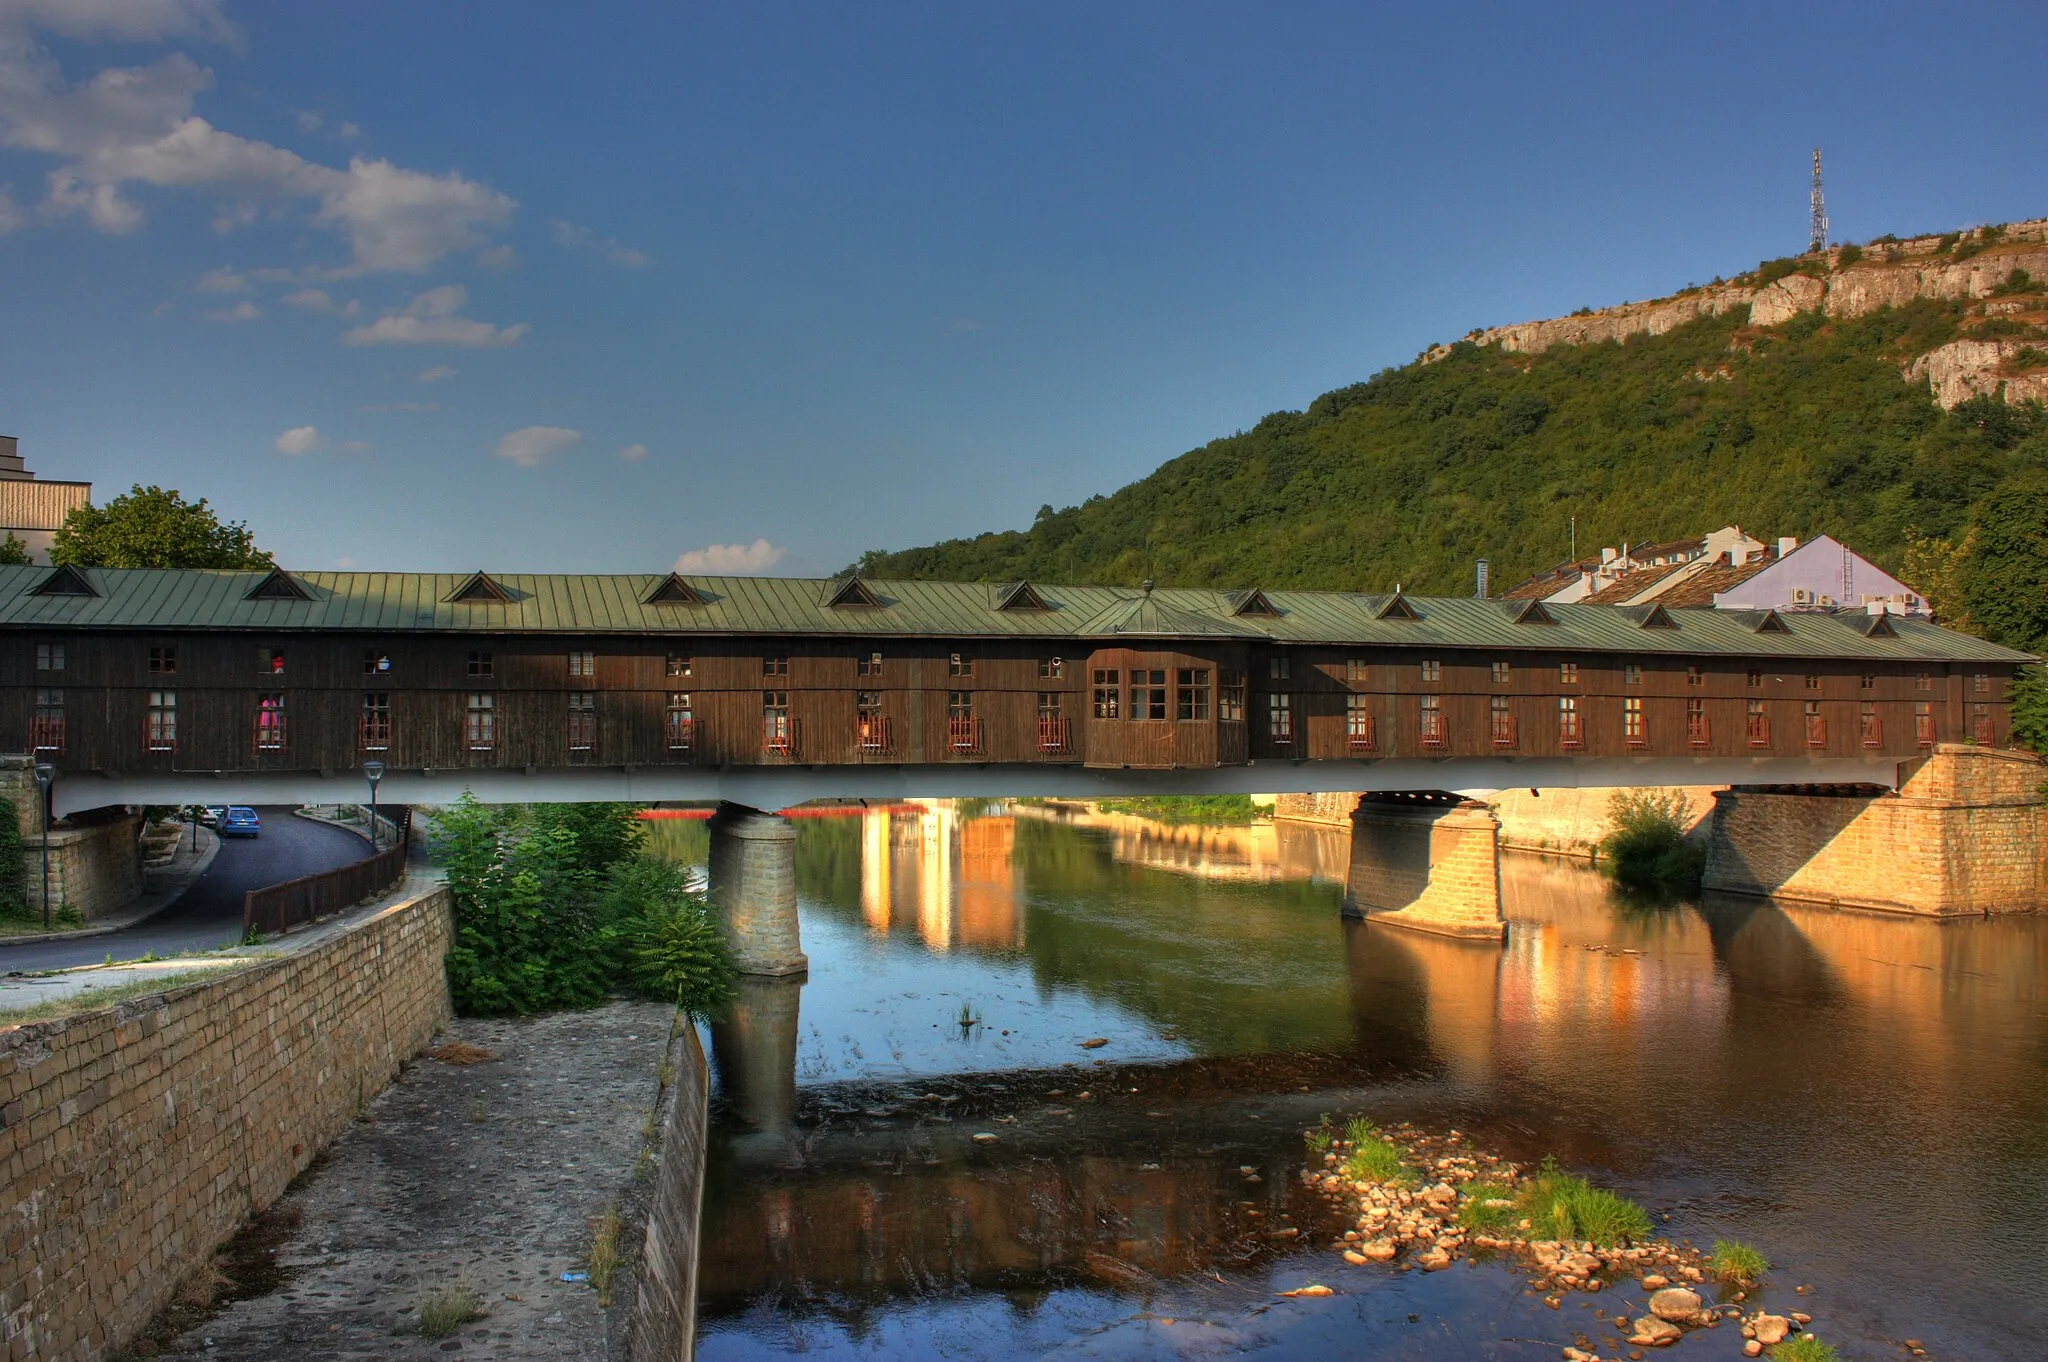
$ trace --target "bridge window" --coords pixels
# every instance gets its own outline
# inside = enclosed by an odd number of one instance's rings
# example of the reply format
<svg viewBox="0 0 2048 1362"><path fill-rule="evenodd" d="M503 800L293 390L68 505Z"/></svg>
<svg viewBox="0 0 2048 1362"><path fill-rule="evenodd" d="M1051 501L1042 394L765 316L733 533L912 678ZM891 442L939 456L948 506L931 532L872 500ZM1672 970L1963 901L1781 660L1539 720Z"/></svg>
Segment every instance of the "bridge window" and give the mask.
<svg viewBox="0 0 2048 1362"><path fill-rule="evenodd" d="M1874 674L1862 674L1860 678L1860 690L1871 691L1876 689L1877 679Z"/></svg>
<svg viewBox="0 0 2048 1362"><path fill-rule="evenodd" d="M966 678L974 676L974 660L971 656L956 652L949 654L948 675L952 677Z"/></svg>
<svg viewBox="0 0 2048 1362"><path fill-rule="evenodd" d="M789 669L789 660L787 654L779 653L764 655L763 662L763 676L787 676Z"/></svg>
<svg viewBox="0 0 2048 1362"><path fill-rule="evenodd" d="M1821 711L1820 701L1805 701L1804 706L1805 739L1807 747L1824 747L1826 743L1826 721Z"/></svg>
<svg viewBox="0 0 2048 1362"><path fill-rule="evenodd" d="M472 678L486 678L494 676L494 657L491 651L471 651L468 656L467 673Z"/></svg>
<svg viewBox="0 0 2048 1362"><path fill-rule="evenodd" d="M467 698L466 727L466 742L472 751L489 751L495 747L496 731L494 695L490 693L470 693Z"/></svg>
<svg viewBox="0 0 2048 1362"><path fill-rule="evenodd" d="M40 688L35 691L35 707L31 725L29 744L33 753L62 753L65 749L66 727L63 689Z"/></svg>
<svg viewBox="0 0 2048 1362"><path fill-rule="evenodd" d="M1763 675L1760 670L1749 669L1746 676L1746 683L1748 687L1753 689L1762 687L1763 681Z"/></svg>
<svg viewBox="0 0 2048 1362"><path fill-rule="evenodd" d="M1933 688L1933 680L1930 673L1923 671L1915 673L1915 690L1921 692L1931 692Z"/></svg>
<svg viewBox="0 0 2048 1362"><path fill-rule="evenodd" d="M1624 736L1629 746L1634 747L1646 746L1648 741L1646 723L1642 699L1638 697L1630 697L1624 700Z"/></svg>
<svg viewBox="0 0 2048 1362"><path fill-rule="evenodd" d="M360 721L360 744L364 751L379 751L388 750L391 738L391 716L389 693L364 693Z"/></svg>
<svg viewBox="0 0 2048 1362"><path fill-rule="evenodd" d="M1559 697L1559 734L1561 747L1576 748L1582 745L1582 734L1576 696Z"/></svg>
<svg viewBox="0 0 2048 1362"><path fill-rule="evenodd" d="M571 692L568 697L568 746L571 751L590 751L596 747L597 729L596 695L589 692Z"/></svg>
<svg viewBox="0 0 2048 1362"><path fill-rule="evenodd" d="M1037 715L1041 720L1061 718L1062 714L1062 696L1060 692L1037 692Z"/></svg>
<svg viewBox="0 0 2048 1362"><path fill-rule="evenodd" d="M1746 725L1747 742L1750 747L1761 748L1769 747L1771 743L1769 720L1765 700L1750 698L1747 702Z"/></svg>
<svg viewBox="0 0 2048 1362"><path fill-rule="evenodd" d="M1371 709L1371 696L1354 694L1346 696L1346 727L1347 747L1353 750L1370 750L1376 746L1376 737L1374 719Z"/></svg>
<svg viewBox="0 0 2048 1362"><path fill-rule="evenodd" d="M1287 681L1291 679L1291 657L1283 652L1269 656L1269 679L1275 681Z"/></svg>
<svg viewBox="0 0 2048 1362"><path fill-rule="evenodd" d="M1293 713L1290 694L1275 693L1268 696L1269 708L1269 740L1276 745L1291 745L1294 737Z"/></svg>
<svg viewBox="0 0 2048 1362"><path fill-rule="evenodd" d="M62 643L40 643L36 649L36 669L40 671L58 671L66 669L66 646Z"/></svg>
<svg viewBox="0 0 2048 1362"><path fill-rule="evenodd" d="M1625 685L1638 685L1642 683L1643 671L1642 665L1638 663L1625 663L1623 669L1623 681Z"/></svg>
<svg viewBox="0 0 2048 1362"><path fill-rule="evenodd" d="M883 654L879 651L873 651L857 657L857 675L864 677L879 677L882 673Z"/></svg>
<svg viewBox="0 0 2048 1362"><path fill-rule="evenodd" d="M1166 720L1168 716L1167 704L1166 669L1133 669L1130 674L1130 702L1128 716L1131 720Z"/></svg>
<svg viewBox="0 0 2048 1362"><path fill-rule="evenodd" d="M1689 664L1687 668L1687 682L1689 686L1700 687L1704 685L1705 677L1703 669L1699 664Z"/></svg>
<svg viewBox="0 0 2048 1362"><path fill-rule="evenodd" d="M1878 747L1882 745L1881 721L1874 703L1865 702L1860 706L1859 721L1859 731L1861 743L1864 747Z"/></svg>
<svg viewBox="0 0 2048 1362"><path fill-rule="evenodd" d="M1041 679L1061 679L1064 675L1064 659L1060 657L1051 657L1039 659L1039 675Z"/></svg>
<svg viewBox="0 0 2048 1362"><path fill-rule="evenodd" d="M1988 746L1993 743L1993 729L1990 708L1987 704L1973 703L1971 707L1971 737L1973 742L1979 745Z"/></svg>
<svg viewBox="0 0 2048 1362"><path fill-rule="evenodd" d="M1561 684L1574 685L1579 684L1579 664L1575 661L1564 661L1559 663L1559 679Z"/></svg>
<svg viewBox="0 0 2048 1362"><path fill-rule="evenodd" d="M1711 730L1703 699L1688 699L1686 714L1688 746L1695 748L1705 748L1711 745Z"/></svg>
<svg viewBox="0 0 2048 1362"><path fill-rule="evenodd" d="M1441 664L1439 660L1430 659L1421 661L1420 666L1420 675L1422 683L1438 683L1441 679Z"/></svg>
<svg viewBox="0 0 2048 1362"><path fill-rule="evenodd" d="M879 691L856 691L856 739L863 752L885 752L890 747L888 718L883 712L883 694Z"/></svg>
<svg viewBox="0 0 2048 1362"><path fill-rule="evenodd" d="M1511 700L1505 696L1493 696L1490 702L1490 731L1492 744L1497 747L1509 747L1515 745L1517 738L1515 717L1511 709Z"/></svg>
<svg viewBox="0 0 2048 1362"><path fill-rule="evenodd" d="M694 723L692 701L689 693L669 692L666 698L664 725L666 744L670 751L691 751L694 744Z"/></svg>
<svg viewBox="0 0 2048 1362"><path fill-rule="evenodd" d="M148 660L147 664L149 673L159 675L174 675L177 671L177 648L173 645L159 645L148 648Z"/></svg>
<svg viewBox="0 0 2048 1362"><path fill-rule="evenodd" d="M1441 707L1441 697L1434 695L1426 695L1421 698L1420 724L1422 744L1426 747L1441 747L1446 740L1447 733L1445 720Z"/></svg>
<svg viewBox="0 0 2048 1362"><path fill-rule="evenodd" d="M1218 720L1232 722L1243 722L1245 718L1245 699L1246 683L1243 673L1224 672L1218 695Z"/></svg>
<svg viewBox="0 0 2048 1362"><path fill-rule="evenodd" d="M363 657L363 674L368 675L387 675L392 669L391 657L388 651L376 648L366 648Z"/></svg>
<svg viewBox="0 0 2048 1362"><path fill-rule="evenodd" d="M973 712L974 693L966 691L950 691L948 700L947 737L948 748L954 753L967 753L979 750L979 723Z"/></svg>
<svg viewBox="0 0 2048 1362"><path fill-rule="evenodd" d="M1346 667L1346 680L1352 682L1359 682L1367 680L1369 676L1369 663L1365 658L1347 658Z"/></svg>
<svg viewBox="0 0 2048 1362"><path fill-rule="evenodd" d="M1972 692L1976 694L1988 694L1990 690L1990 675L1985 673L1977 673L1972 676Z"/></svg>
<svg viewBox="0 0 2048 1362"><path fill-rule="evenodd" d="M285 651L280 647L260 647L257 651L257 665L260 673L270 675L282 675L285 671Z"/></svg>
<svg viewBox="0 0 2048 1362"><path fill-rule="evenodd" d="M594 652L589 650L576 650L568 653L568 669L570 677L590 678L595 676L595 665Z"/></svg>
<svg viewBox="0 0 2048 1362"><path fill-rule="evenodd" d="M1113 669L1094 669L1092 678L1093 690L1093 718L1113 720L1120 717L1120 673Z"/></svg>
<svg viewBox="0 0 2048 1362"><path fill-rule="evenodd" d="M176 693L172 691L152 691L148 693L145 721L145 749L151 752L166 752L175 750L177 736L176 713Z"/></svg>
<svg viewBox="0 0 2048 1362"><path fill-rule="evenodd" d="M856 692L856 705L858 715L864 720L880 715L883 708L882 692L865 690Z"/></svg>
<svg viewBox="0 0 2048 1362"><path fill-rule="evenodd" d="M689 655L670 652L666 656L665 674L670 677L688 677L693 675L693 658Z"/></svg>
<svg viewBox="0 0 2048 1362"><path fill-rule="evenodd" d="M259 695L256 721L255 746L258 751L282 751L286 746L285 711L285 696L279 692Z"/></svg>
<svg viewBox="0 0 2048 1362"><path fill-rule="evenodd" d="M1927 702L1914 702L1914 712L1916 745L1922 748L1931 748L1936 742L1935 722L1931 704Z"/></svg>
<svg viewBox="0 0 2048 1362"><path fill-rule="evenodd" d="M1207 668L1182 668L1177 670L1176 705L1176 718L1183 721L1208 720L1210 712L1210 674Z"/></svg>
<svg viewBox="0 0 2048 1362"><path fill-rule="evenodd" d="M787 691L771 690L763 692L763 750L788 755L793 754L794 734Z"/></svg>
<svg viewBox="0 0 2048 1362"><path fill-rule="evenodd" d="M1495 684L1506 684L1512 680L1512 667L1510 662L1506 660L1495 660L1492 664L1492 679Z"/></svg>
<svg viewBox="0 0 2048 1362"><path fill-rule="evenodd" d="M1817 674L1808 673L1804 678L1804 685L1807 690L1819 690L1821 686L1821 677Z"/></svg>
<svg viewBox="0 0 2048 1362"><path fill-rule="evenodd" d="M1038 692L1037 697L1037 721L1039 751L1043 753L1065 753L1069 745L1069 728L1062 709L1063 699L1061 692Z"/></svg>

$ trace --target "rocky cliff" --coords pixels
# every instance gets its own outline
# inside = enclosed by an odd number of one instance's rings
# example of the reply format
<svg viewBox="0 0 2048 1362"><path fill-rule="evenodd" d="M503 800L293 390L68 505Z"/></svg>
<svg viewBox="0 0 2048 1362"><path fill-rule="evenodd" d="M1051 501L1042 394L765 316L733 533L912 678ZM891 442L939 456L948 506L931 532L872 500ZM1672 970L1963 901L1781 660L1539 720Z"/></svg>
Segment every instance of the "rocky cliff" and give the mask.
<svg viewBox="0 0 2048 1362"><path fill-rule="evenodd" d="M2009 401L2048 400L2048 218L1958 233L1874 242L1766 264L1750 274L1662 299L1582 312L1567 317L1474 330L1464 340L1530 354L1557 346L1617 341L1640 335L1661 335L1698 318L1742 311L1751 328L1779 327L1803 312L1848 319L1924 297L1965 303L1966 337L1901 361L1906 377L1928 383L1944 408L1979 395L2002 395ZM1438 346L1424 358L1440 358L1450 347Z"/></svg>

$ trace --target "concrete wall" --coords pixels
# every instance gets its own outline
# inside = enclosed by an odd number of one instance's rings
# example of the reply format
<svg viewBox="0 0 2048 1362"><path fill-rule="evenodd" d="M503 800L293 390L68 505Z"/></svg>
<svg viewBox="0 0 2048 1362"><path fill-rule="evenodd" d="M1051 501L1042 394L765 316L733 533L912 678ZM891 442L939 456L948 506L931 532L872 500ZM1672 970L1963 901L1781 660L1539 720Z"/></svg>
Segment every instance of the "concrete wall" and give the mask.
<svg viewBox="0 0 2048 1362"><path fill-rule="evenodd" d="M2030 754L1961 745L1945 745L1917 763L1909 763L1898 793L1869 797L1827 797L1736 789L1718 795L1703 882L1708 889L1849 907L1932 916L2031 911L2048 906L2048 838L2041 792L2048 765Z"/></svg>
<svg viewBox="0 0 2048 1362"><path fill-rule="evenodd" d="M1371 922L1403 926L1438 935L1499 941L1505 937L1499 882L1496 820L1488 807L1470 801L1454 805L1362 803L1353 818L1352 858L1344 909Z"/></svg>
<svg viewBox="0 0 2048 1362"><path fill-rule="evenodd" d="M706 1167L709 1077L706 1059L695 1027L685 1022L669 1052L673 1075L663 1130L659 1170L645 1236L628 1335L628 1362L688 1362L693 1355L701 1215Z"/></svg>
<svg viewBox="0 0 2048 1362"><path fill-rule="evenodd" d="M0 1029L0 1347L8 1358L92 1362L119 1350L248 1217L268 1206L451 1015L443 961L452 937L452 912L445 887L375 915L325 944L212 980L62 1019Z"/></svg>

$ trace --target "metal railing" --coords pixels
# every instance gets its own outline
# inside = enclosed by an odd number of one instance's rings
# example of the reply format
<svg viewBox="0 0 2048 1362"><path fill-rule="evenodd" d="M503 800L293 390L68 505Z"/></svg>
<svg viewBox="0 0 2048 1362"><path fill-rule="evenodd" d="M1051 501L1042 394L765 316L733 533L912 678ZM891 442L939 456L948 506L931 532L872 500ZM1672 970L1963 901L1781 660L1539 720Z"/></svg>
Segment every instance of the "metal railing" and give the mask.
<svg viewBox="0 0 2048 1362"><path fill-rule="evenodd" d="M1518 740L1516 717L1510 712L1496 711L1491 714L1490 728L1492 745L1496 747L1514 747Z"/></svg>
<svg viewBox="0 0 2048 1362"><path fill-rule="evenodd" d="M1747 728L1747 745L1753 748L1768 748L1771 744L1770 724L1768 715L1763 713L1751 713L1746 716Z"/></svg>
<svg viewBox="0 0 2048 1362"><path fill-rule="evenodd" d="M1420 739L1421 745L1427 748L1436 748L1444 746L1447 741L1447 726L1445 718L1440 714L1425 713L1422 718Z"/></svg>
<svg viewBox="0 0 2048 1362"><path fill-rule="evenodd" d="M893 748L891 716L875 713L863 713L856 716L856 735L858 748L865 755L885 754Z"/></svg>
<svg viewBox="0 0 2048 1362"><path fill-rule="evenodd" d="M952 753L957 755L981 752L981 721L974 717L949 717L947 723L947 746Z"/></svg>
<svg viewBox="0 0 2048 1362"><path fill-rule="evenodd" d="M409 850L403 840L396 845L364 859L328 871L245 892L243 923L245 938L252 929L275 936L339 912L384 892L403 877Z"/></svg>
<svg viewBox="0 0 2048 1362"><path fill-rule="evenodd" d="M1709 717L1704 714L1688 714L1687 720L1688 746L1695 749L1703 749L1712 746L1711 726Z"/></svg>
<svg viewBox="0 0 2048 1362"><path fill-rule="evenodd" d="M1354 751L1375 751L1377 747L1375 715L1355 715L1347 717L1347 750Z"/></svg>
<svg viewBox="0 0 2048 1362"><path fill-rule="evenodd" d="M32 753L53 753L61 755L65 750L66 727L64 714L59 713L38 713L30 721L28 746Z"/></svg>
<svg viewBox="0 0 2048 1362"><path fill-rule="evenodd" d="M1064 754L1069 750L1070 736L1069 720L1063 716L1041 716L1038 720L1038 749L1043 754Z"/></svg>

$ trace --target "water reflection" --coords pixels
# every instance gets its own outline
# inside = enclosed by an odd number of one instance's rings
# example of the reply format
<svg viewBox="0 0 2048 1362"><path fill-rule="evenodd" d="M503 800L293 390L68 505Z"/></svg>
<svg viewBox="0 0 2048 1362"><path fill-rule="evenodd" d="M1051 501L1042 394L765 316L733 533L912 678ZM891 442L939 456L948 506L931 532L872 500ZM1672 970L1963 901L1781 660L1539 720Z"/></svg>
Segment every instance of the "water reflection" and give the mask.
<svg viewBox="0 0 2048 1362"><path fill-rule="evenodd" d="M1778 1290L1812 1281L1810 1308L1850 1350L1889 1350L1910 1333L1944 1356L2028 1355L2048 1344L2048 923L2035 917L1932 924L1733 899L1661 909L1623 905L1582 865L1528 856L1504 858L1505 949L1342 922L1342 830L1143 828L1014 810L968 817L941 807L802 824L798 852L810 981L760 993L715 1032L721 1120L706 1215L703 1355L1001 1356L1022 1347L1178 1352L1197 1345L1156 1320L1207 1319L1200 1341L1279 1355L1312 1348L1369 1356L1438 1356L1448 1335L1463 1356L1521 1355L1500 1340L1556 1332L1501 1273L1399 1278L1301 1258L1275 1222L1316 1229L1284 1174L1319 1112L1365 1106L1384 1118L1456 1125L1521 1159L1555 1152L1669 1214L1672 1233L1752 1239L1779 1263ZM1270 1286L1309 1269L1347 1292L1319 1326L1245 1314ZM1439 1325L1433 1352L1386 1322L1410 1313Z"/></svg>

